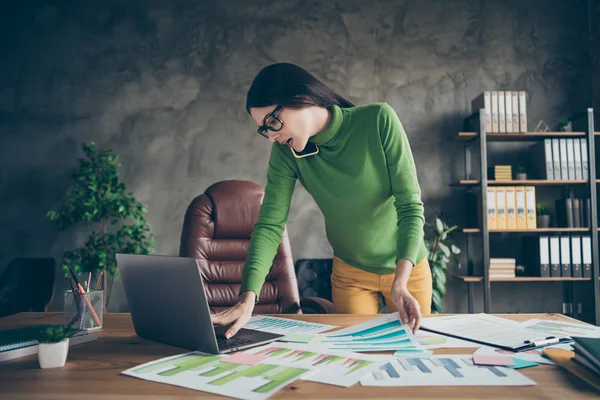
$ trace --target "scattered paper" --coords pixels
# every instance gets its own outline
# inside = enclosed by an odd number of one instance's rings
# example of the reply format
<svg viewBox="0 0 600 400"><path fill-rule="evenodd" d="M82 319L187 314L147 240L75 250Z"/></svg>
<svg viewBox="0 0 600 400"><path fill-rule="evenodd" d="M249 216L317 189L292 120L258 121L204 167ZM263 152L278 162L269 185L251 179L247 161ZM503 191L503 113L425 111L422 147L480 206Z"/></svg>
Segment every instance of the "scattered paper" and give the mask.
<svg viewBox="0 0 600 400"><path fill-rule="evenodd" d="M285 318L271 317L257 315L252 317L249 321L243 328L284 335L299 333L306 334L319 333L333 329L339 326L320 324Z"/></svg>
<svg viewBox="0 0 600 400"><path fill-rule="evenodd" d="M570 338L574 336L583 337L596 338L600 338L600 328L592 325L581 324L579 323L556 320L532 319L523 322L520 324L528 330L535 332L543 336L552 335L561 338Z"/></svg>
<svg viewBox="0 0 600 400"><path fill-rule="evenodd" d="M263 400L274 394L283 387L301 377L310 371L309 368L291 367L273 360L250 366L223 362L224 355L208 355L197 352L191 352L157 360L137 366L122 372L122 374L150 381L158 382L240 399L257 400Z"/></svg>
<svg viewBox="0 0 600 400"><path fill-rule="evenodd" d="M326 335L323 339L320 344L334 350L345 350L365 352L376 351L384 351L406 349L421 350L421 346L415 338L409 326L401 323L397 312L379 317Z"/></svg>
<svg viewBox="0 0 600 400"><path fill-rule="evenodd" d="M365 375L377 370L382 363L389 360L392 356L373 356L348 352L340 352L316 349L310 345L295 343L274 343L245 351L249 353L265 356L270 360L275 360L279 363L292 367L311 369L310 372L301 378L305 380L346 387L354 385Z"/></svg>
<svg viewBox="0 0 600 400"><path fill-rule="evenodd" d="M542 352L542 348L531 349L518 352L515 352L487 346L483 346L474 352L474 355L488 355L492 356L505 355L518 358L522 360L541 364L556 365L553 361L543 356ZM572 350L571 344L560 344L558 345L549 346L545 348L555 348L568 349Z"/></svg>
<svg viewBox="0 0 600 400"><path fill-rule="evenodd" d="M419 330L414 336L422 348L431 350L441 348L475 348L480 346L480 344L440 334L422 330Z"/></svg>
<svg viewBox="0 0 600 400"><path fill-rule="evenodd" d="M513 366L509 366L509 368L518 369L536 366L539 365L538 363L524 360L517 357L511 357L514 364Z"/></svg>
<svg viewBox="0 0 600 400"><path fill-rule="evenodd" d="M394 357L415 358L424 358L429 357L433 355L433 351L429 350L424 350L404 349L395 350Z"/></svg>
<svg viewBox="0 0 600 400"><path fill-rule="evenodd" d="M255 365L265 360L267 357L260 356L246 353L242 352L238 352L238 353L225 357L220 362L224 362L242 365Z"/></svg>
<svg viewBox="0 0 600 400"><path fill-rule="evenodd" d="M289 334L278 340L285 342L304 343L310 343L316 340L317 339L317 335L313 334Z"/></svg>
<svg viewBox="0 0 600 400"><path fill-rule="evenodd" d="M504 367L475 365L470 355L435 355L429 358L398 358L390 361L381 366L378 370L364 377L360 381L362 386L529 386L537 384L515 369Z"/></svg>
<svg viewBox="0 0 600 400"><path fill-rule="evenodd" d="M437 333L452 335L472 341L493 345L514 348L521 346L527 341L535 339L535 334L532 338L532 332L519 323L508 319L486 314L468 314L454 319L432 318L428 318L424 319L421 325L423 329L433 331Z"/></svg>
<svg viewBox="0 0 600 400"><path fill-rule="evenodd" d="M475 355L473 358L473 362L478 365L483 365L504 366L514 366L515 364L511 357L505 356L492 356Z"/></svg>

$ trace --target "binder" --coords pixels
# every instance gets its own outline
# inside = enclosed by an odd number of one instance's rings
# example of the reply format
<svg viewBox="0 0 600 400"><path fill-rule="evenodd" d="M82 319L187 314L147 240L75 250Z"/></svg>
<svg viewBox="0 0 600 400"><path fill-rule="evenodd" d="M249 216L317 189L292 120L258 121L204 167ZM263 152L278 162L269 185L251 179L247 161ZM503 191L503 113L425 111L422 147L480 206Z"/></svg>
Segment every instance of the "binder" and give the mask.
<svg viewBox="0 0 600 400"><path fill-rule="evenodd" d="M581 236L571 236L571 244L572 276L575 278L582 278L582 265L581 242Z"/></svg>
<svg viewBox="0 0 600 400"><path fill-rule="evenodd" d="M512 110L513 114L512 118L513 124L513 128L512 132L516 132L514 133L520 132L519 113L519 96L517 91L512 91Z"/></svg>
<svg viewBox="0 0 600 400"><path fill-rule="evenodd" d="M592 273L591 269L592 267L592 259L591 240L591 236L582 236L582 274L584 278L592 278Z"/></svg>
<svg viewBox="0 0 600 400"><path fill-rule="evenodd" d="M503 91L498 91L498 122L499 132L502 133L506 133L506 124L505 101L505 92Z"/></svg>
<svg viewBox="0 0 600 400"><path fill-rule="evenodd" d="M574 142L573 138L566 138L567 159L568 179L571 180L575 180L575 170L574 149L573 142Z"/></svg>
<svg viewBox="0 0 600 400"><path fill-rule="evenodd" d="M526 206L526 229L531 230L536 228L536 209L535 190L535 186L526 186L525 188L526 196L525 194Z"/></svg>
<svg viewBox="0 0 600 400"><path fill-rule="evenodd" d="M565 138L560 138L559 141L559 145L561 168L561 179L564 180L569 180L568 169L567 146L567 139Z"/></svg>
<svg viewBox="0 0 600 400"><path fill-rule="evenodd" d="M586 139L578 139L580 140L581 152L582 174L584 180L589 180L588 156L587 144Z"/></svg>
<svg viewBox="0 0 600 400"><path fill-rule="evenodd" d="M581 204L580 199L574 198L571 199L572 203L572 209L573 227L578 228L582 227L581 226Z"/></svg>
<svg viewBox="0 0 600 400"><path fill-rule="evenodd" d="M496 91L491 91L491 105L492 125L491 132L495 133L499 132L498 109L498 92Z"/></svg>
<svg viewBox="0 0 600 400"><path fill-rule="evenodd" d="M494 187L487 187L487 214L488 230L493 230L497 229L497 225L496 202L496 192Z"/></svg>
<svg viewBox="0 0 600 400"><path fill-rule="evenodd" d="M526 96L526 92L524 91L519 91L519 114L520 132L527 132L527 117Z"/></svg>
<svg viewBox="0 0 600 400"><path fill-rule="evenodd" d="M505 101L505 111L506 127L506 131L507 133L511 133L515 132L513 129L513 124L512 120L513 116L512 107L512 91L506 91L505 93L504 91Z"/></svg>
<svg viewBox="0 0 600 400"><path fill-rule="evenodd" d="M516 209L516 202L515 187L505 187L506 195L506 221L507 229L512 230L517 230Z"/></svg>
<svg viewBox="0 0 600 400"><path fill-rule="evenodd" d="M555 199L555 208L557 220L557 224L559 227L572 228L574 227L575 222L573 218L573 198L564 198L562 199Z"/></svg>
<svg viewBox="0 0 600 400"><path fill-rule="evenodd" d="M574 151L574 159L575 175L575 179L578 180L582 180L587 179L583 177L582 169L581 154L581 143L580 139L572 139L573 143Z"/></svg>
<svg viewBox="0 0 600 400"><path fill-rule="evenodd" d="M570 242L570 238L567 236L560 236L560 247L561 267L561 277L572 277L571 266L571 259Z"/></svg>
<svg viewBox="0 0 600 400"><path fill-rule="evenodd" d="M551 140L552 149L553 171L553 176L555 180L561 180L561 174L560 153L559 139L555 138Z"/></svg>
<svg viewBox="0 0 600 400"><path fill-rule="evenodd" d="M526 208L525 197L525 187L521 186L517 186L515 189L516 199L516 205L517 211L516 215L517 223L517 230L526 230L527 228Z"/></svg>
<svg viewBox="0 0 600 400"><path fill-rule="evenodd" d="M549 241L549 235L542 235L540 236L524 236L522 242L521 255L521 259L526 271L527 276L544 277L550 277L550 264Z"/></svg>
<svg viewBox="0 0 600 400"><path fill-rule="evenodd" d="M492 132L492 123L491 100L491 91L484 91L472 101L472 108L473 112L478 112L482 107L485 111L486 121L486 132Z"/></svg>
<svg viewBox="0 0 600 400"><path fill-rule="evenodd" d="M550 277L561 277L560 242L558 236L551 236L549 240L550 250Z"/></svg>
<svg viewBox="0 0 600 400"><path fill-rule="evenodd" d="M507 230L506 207L505 205L506 201L506 196L505 187L495 187L496 197L496 211L497 217L496 221L497 227L496 229L501 230Z"/></svg>

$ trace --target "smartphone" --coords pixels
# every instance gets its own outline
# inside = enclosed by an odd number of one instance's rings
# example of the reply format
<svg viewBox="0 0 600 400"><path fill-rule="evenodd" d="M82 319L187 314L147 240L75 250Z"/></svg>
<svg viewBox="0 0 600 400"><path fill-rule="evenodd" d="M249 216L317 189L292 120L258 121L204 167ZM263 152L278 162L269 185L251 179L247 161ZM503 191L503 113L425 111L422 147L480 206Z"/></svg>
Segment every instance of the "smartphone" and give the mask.
<svg viewBox="0 0 600 400"><path fill-rule="evenodd" d="M304 149L300 152L296 152L294 148L290 148L295 158L302 158L318 154L319 150L318 146L314 143L308 141Z"/></svg>

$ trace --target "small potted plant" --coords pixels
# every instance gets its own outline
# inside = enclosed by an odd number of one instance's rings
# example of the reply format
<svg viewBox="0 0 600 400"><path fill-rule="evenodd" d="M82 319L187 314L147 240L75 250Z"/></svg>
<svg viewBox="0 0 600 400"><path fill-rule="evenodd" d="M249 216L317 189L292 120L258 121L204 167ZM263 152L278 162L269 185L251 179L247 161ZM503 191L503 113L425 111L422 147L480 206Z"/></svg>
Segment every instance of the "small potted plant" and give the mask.
<svg viewBox="0 0 600 400"><path fill-rule="evenodd" d="M527 180L527 175L526 170L524 167L520 166L518 166L516 172L516 179L519 180Z"/></svg>
<svg viewBox="0 0 600 400"><path fill-rule="evenodd" d="M550 223L550 219L549 210L547 205L543 203L541 203L536 205L537 225L538 228L548 228Z"/></svg>
<svg viewBox="0 0 600 400"><path fill-rule="evenodd" d="M572 131L572 122L567 118L561 118L559 122L559 128L561 131L570 132Z"/></svg>
<svg viewBox="0 0 600 400"><path fill-rule="evenodd" d="M77 330L61 325L51 325L40 330L36 335L36 339L39 343L38 358L39 364L41 368L54 368L63 367L65 364L69 347L69 339Z"/></svg>

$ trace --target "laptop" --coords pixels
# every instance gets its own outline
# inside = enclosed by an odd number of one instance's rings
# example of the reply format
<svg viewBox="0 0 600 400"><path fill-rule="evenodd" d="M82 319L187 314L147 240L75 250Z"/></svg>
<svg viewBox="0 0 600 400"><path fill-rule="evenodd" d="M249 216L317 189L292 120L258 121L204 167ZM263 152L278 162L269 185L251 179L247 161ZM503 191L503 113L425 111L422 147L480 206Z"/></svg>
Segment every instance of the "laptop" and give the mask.
<svg viewBox="0 0 600 400"><path fill-rule="evenodd" d="M116 259L136 334L140 337L162 343L209 354L224 354L275 341L283 336L282 335L241 328L232 338L226 339L225 334L228 327L222 326L213 326L199 265L196 259L192 258L157 255L116 254Z"/></svg>

